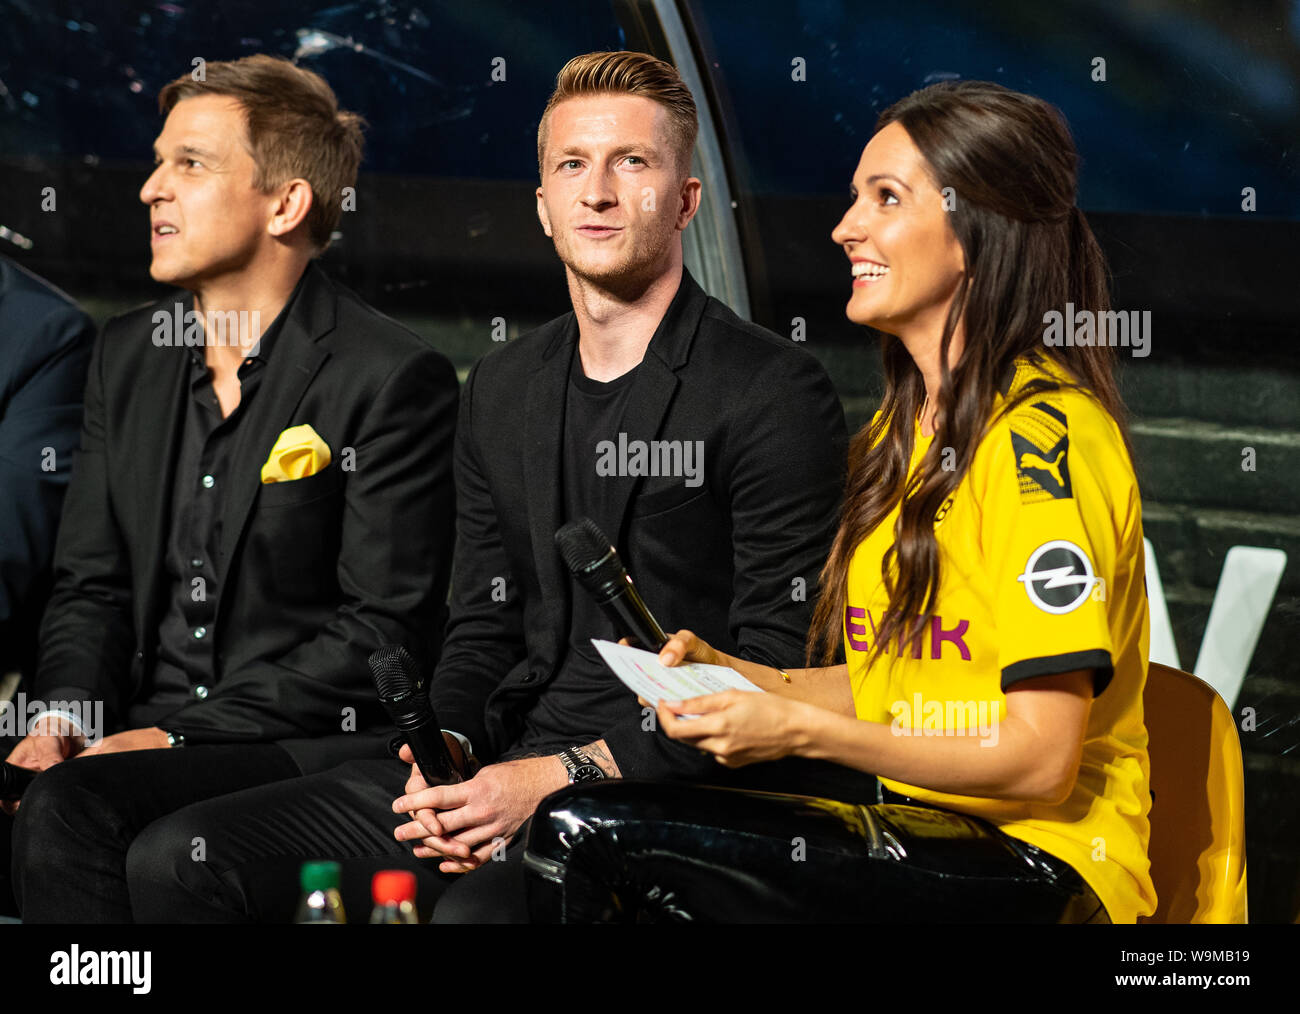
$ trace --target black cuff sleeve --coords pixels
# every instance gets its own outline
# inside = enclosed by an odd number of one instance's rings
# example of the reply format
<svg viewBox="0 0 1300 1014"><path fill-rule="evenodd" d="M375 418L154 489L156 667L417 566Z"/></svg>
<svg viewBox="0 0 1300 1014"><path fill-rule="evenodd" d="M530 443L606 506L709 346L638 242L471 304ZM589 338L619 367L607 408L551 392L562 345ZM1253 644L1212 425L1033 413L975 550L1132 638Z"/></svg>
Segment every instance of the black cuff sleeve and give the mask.
<svg viewBox="0 0 1300 1014"><path fill-rule="evenodd" d="M1093 697L1099 697L1113 678L1113 664L1109 652L1101 649L1095 649L1027 659L1014 663L1002 669L1001 686L1003 693L1016 683L1026 679L1084 669L1093 669Z"/></svg>
<svg viewBox="0 0 1300 1014"><path fill-rule="evenodd" d="M656 720L639 710L635 714L619 722L604 733L603 739L623 778L681 779L693 781L716 780L723 770L713 757L687 745L671 740L656 728L644 729L645 717Z"/></svg>

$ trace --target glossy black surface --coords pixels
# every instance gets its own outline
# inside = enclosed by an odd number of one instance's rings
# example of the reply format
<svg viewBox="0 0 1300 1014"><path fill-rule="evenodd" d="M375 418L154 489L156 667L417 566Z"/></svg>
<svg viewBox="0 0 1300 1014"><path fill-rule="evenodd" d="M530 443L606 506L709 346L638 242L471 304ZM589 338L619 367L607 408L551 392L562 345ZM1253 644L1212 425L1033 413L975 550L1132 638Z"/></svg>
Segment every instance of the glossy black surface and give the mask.
<svg viewBox="0 0 1300 1014"><path fill-rule="evenodd" d="M974 818L928 807L890 803L867 806L811 797L667 783L623 780L562 790L543 802L532 823L527 850L530 910L534 920L549 922L733 922L1040 923L1108 921L1092 891L1067 864Z"/></svg>

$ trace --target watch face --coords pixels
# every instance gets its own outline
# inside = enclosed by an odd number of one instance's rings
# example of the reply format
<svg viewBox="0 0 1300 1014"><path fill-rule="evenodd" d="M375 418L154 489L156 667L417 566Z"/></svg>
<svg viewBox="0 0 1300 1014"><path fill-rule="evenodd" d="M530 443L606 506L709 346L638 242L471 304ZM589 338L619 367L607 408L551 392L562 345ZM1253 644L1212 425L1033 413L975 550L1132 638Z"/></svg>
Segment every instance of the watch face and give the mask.
<svg viewBox="0 0 1300 1014"><path fill-rule="evenodd" d="M590 764L578 764L569 777L572 784L601 780L605 778L604 772L598 766Z"/></svg>

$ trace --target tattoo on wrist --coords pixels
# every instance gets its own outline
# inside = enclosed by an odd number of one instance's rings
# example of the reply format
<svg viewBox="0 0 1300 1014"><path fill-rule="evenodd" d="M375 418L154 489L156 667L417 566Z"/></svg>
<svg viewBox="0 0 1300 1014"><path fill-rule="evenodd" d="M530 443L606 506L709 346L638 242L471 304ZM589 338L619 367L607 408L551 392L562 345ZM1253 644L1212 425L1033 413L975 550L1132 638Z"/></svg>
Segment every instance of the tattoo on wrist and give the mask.
<svg viewBox="0 0 1300 1014"><path fill-rule="evenodd" d="M621 777L621 773L616 763L605 749L594 743L582 748L587 757L609 777Z"/></svg>

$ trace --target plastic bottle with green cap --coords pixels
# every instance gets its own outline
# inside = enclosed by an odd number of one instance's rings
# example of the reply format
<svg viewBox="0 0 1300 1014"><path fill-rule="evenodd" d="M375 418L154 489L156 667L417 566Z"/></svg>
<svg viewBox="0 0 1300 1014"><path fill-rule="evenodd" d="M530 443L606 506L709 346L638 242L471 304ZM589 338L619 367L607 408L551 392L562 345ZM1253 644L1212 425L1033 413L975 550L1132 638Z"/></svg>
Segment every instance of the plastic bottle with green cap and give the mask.
<svg viewBox="0 0 1300 1014"><path fill-rule="evenodd" d="M375 904L370 920L370 924L415 924L419 921L414 905L416 890L416 878L410 871L398 870L384 870L376 873L372 880L372 896Z"/></svg>
<svg viewBox="0 0 1300 1014"><path fill-rule="evenodd" d="M340 868L338 863L330 861L313 861L302 864L300 879L303 897L294 922L298 924L344 924L346 920L339 890Z"/></svg>

